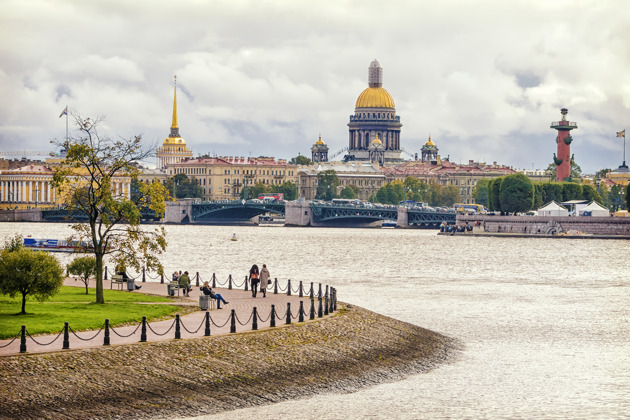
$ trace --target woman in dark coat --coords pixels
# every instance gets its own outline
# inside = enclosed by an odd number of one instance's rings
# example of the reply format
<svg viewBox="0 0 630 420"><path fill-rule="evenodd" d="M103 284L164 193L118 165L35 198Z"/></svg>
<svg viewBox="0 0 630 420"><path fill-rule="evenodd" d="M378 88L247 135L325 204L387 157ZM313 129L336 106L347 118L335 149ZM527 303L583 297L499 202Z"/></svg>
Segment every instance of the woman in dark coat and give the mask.
<svg viewBox="0 0 630 420"><path fill-rule="evenodd" d="M258 267L255 263L251 268L250 271L249 276L249 280L251 285L252 297L254 297L255 298L257 294L257 290L260 279L259 278L260 275Z"/></svg>

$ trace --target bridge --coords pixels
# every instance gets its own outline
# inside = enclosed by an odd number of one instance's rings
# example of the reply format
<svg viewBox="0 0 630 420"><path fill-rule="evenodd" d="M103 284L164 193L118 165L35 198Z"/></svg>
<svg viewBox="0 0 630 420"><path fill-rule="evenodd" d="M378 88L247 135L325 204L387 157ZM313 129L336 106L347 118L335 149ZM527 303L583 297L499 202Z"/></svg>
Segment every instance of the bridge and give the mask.
<svg viewBox="0 0 630 420"><path fill-rule="evenodd" d="M256 216L271 213L282 215L285 213L285 202L273 203L262 202L258 200L236 200L234 201L204 202L192 204L189 221L194 222L233 221L247 221Z"/></svg>
<svg viewBox="0 0 630 420"><path fill-rule="evenodd" d="M84 213L70 211L66 208L45 208L41 210L41 221L50 222L64 222L81 223L89 221L87 217ZM156 217L155 212L147 208L143 208L141 211L141 221L146 222L156 222L160 221L160 218Z"/></svg>

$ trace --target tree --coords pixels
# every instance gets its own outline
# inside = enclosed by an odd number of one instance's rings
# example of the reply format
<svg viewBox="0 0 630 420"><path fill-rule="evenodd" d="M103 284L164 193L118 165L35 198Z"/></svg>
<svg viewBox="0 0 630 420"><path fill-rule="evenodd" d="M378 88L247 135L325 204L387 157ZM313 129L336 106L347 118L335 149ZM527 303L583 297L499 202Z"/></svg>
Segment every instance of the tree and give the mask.
<svg viewBox="0 0 630 420"><path fill-rule="evenodd" d="M489 185L489 199L488 197L489 205L489 209L496 211L502 211L501 208L500 194L501 188L502 183L505 177L503 176L492 179Z"/></svg>
<svg viewBox="0 0 630 420"><path fill-rule="evenodd" d="M290 181L286 181L281 185L271 185L268 187L266 192L271 193L283 193L285 200L289 201L297 199L297 188L296 184Z"/></svg>
<svg viewBox="0 0 630 420"><path fill-rule="evenodd" d="M521 173L514 174L505 176L501 183L499 197L500 195L500 208L502 212L511 213L526 212L532 209L534 202L534 188L531 180Z"/></svg>
<svg viewBox="0 0 630 420"><path fill-rule="evenodd" d="M560 202L563 201L563 183L553 182L543 183L542 194L543 204L546 204L552 201Z"/></svg>
<svg viewBox="0 0 630 420"><path fill-rule="evenodd" d="M96 271L96 259L91 256L85 256L83 257L79 257L75 259L68 265L67 269L70 274L78 276L84 282L85 286L85 292L87 296L88 290L89 279L95 275Z"/></svg>
<svg viewBox="0 0 630 420"><path fill-rule="evenodd" d="M595 201L603 205L603 201L601 196L600 195L592 185L586 184L582 186L582 194L581 199L591 201Z"/></svg>
<svg viewBox="0 0 630 420"><path fill-rule="evenodd" d="M140 136L114 139L100 133L99 128L105 118L101 117L94 120L81 118L78 114L72 114L77 127L78 137L73 137L58 144L68 152L63 165L54 170L53 185L65 199L66 208L72 213L84 216L88 222L73 224L76 240L87 239L96 261L96 303L104 304L103 289L103 263L105 256L111 256L115 262L122 262L127 266L140 270L143 266L151 270L164 271L158 256L165 250L167 243L163 226L152 230L140 228L141 208L149 208L159 217L164 216L167 191L159 181L150 184L138 183L138 194L135 199L131 199L114 187L113 182L123 179L137 179L139 170L134 164L152 155L152 148L143 148Z"/></svg>
<svg viewBox="0 0 630 420"><path fill-rule="evenodd" d="M571 161L570 178L573 180L579 179L581 175L582 171L580 166L576 164L572 156ZM551 179L555 180L557 172L557 165L553 162L548 165L548 166L545 172Z"/></svg>
<svg viewBox="0 0 630 420"><path fill-rule="evenodd" d="M313 162L310 159L302 155L298 155L298 156L291 158L288 163L291 165L309 165Z"/></svg>
<svg viewBox="0 0 630 420"><path fill-rule="evenodd" d="M489 187L490 179L480 179L477 183L473 189L472 194L475 203L483 205L488 208L488 201Z"/></svg>
<svg viewBox="0 0 630 420"><path fill-rule="evenodd" d="M582 195L582 186L579 184L571 182L563 182L562 185L563 189L562 194L563 201L567 201L580 199Z"/></svg>
<svg viewBox="0 0 630 420"><path fill-rule="evenodd" d="M175 175L167 180L166 187L171 197L178 198L203 198L203 190L194 177L189 179L186 174L180 173Z"/></svg>
<svg viewBox="0 0 630 420"><path fill-rule="evenodd" d="M249 187L245 186L242 190L240 195L242 199L247 199L257 198L261 195L263 195L268 192L267 188L263 182L257 182L253 187Z"/></svg>
<svg viewBox="0 0 630 420"><path fill-rule="evenodd" d="M461 192L457 186L453 185L448 185L442 189L441 200L441 205L445 207L452 207L456 202L460 202Z"/></svg>
<svg viewBox="0 0 630 420"><path fill-rule="evenodd" d="M6 248L0 253L0 293L7 294L12 298L18 294L22 296L21 314L26 314L25 308L27 295L33 296L40 301L45 300L58 292L63 283L63 269L53 255L46 252L39 252L23 248L12 251Z"/></svg>
<svg viewBox="0 0 630 420"><path fill-rule="evenodd" d="M352 199L356 199L360 190L354 185L348 185L341 191L340 196L341 198Z"/></svg>
<svg viewBox="0 0 630 420"><path fill-rule="evenodd" d="M336 193L337 188L340 184L340 181L335 171L333 170L327 170L322 172L318 173L317 178L318 183L315 198L320 199L327 201L331 200L338 195Z"/></svg>
<svg viewBox="0 0 630 420"><path fill-rule="evenodd" d="M625 191L625 197L626 205L626 209L630 210L630 184L629 182L626 186Z"/></svg>
<svg viewBox="0 0 630 420"><path fill-rule="evenodd" d="M543 192L545 183L538 182L534 182L536 183L533 183L534 189L534 202L533 207L534 209L538 209L542 207L545 203L543 199Z"/></svg>
<svg viewBox="0 0 630 420"><path fill-rule="evenodd" d="M430 206L440 206L442 201L442 186L436 182L430 182L428 185L428 201Z"/></svg>
<svg viewBox="0 0 630 420"><path fill-rule="evenodd" d="M428 201L428 195L429 189L428 185L425 180L420 180L414 177L409 176L404 180L405 198L407 200L412 200L417 202L421 202Z"/></svg>

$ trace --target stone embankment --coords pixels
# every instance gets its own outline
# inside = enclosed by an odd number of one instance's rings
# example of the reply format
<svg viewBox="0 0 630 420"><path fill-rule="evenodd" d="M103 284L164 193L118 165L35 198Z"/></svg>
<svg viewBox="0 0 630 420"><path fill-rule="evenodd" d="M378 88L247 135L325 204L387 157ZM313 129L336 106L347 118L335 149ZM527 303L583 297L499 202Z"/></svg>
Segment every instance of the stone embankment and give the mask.
<svg viewBox="0 0 630 420"><path fill-rule="evenodd" d="M423 328L382 316L358 307L347 305L336 314L318 321L240 334L73 350L53 353L0 357L0 418L40 418L63 419L112 418L170 418L180 416L195 416L272 403L329 392L351 392L370 385L397 380L411 374L426 372L454 359L462 347L460 342Z"/></svg>

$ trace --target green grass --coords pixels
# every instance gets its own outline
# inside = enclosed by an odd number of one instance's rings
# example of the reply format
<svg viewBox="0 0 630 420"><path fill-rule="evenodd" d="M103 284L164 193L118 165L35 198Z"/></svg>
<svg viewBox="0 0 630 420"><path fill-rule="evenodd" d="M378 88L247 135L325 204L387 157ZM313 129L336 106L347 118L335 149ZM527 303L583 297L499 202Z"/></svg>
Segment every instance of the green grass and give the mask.
<svg viewBox="0 0 630 420"><path fill-rule="evenodd" d="M69 326L76 331L98 329L104 324L104 320L108 318L112 326L138 322L145 316L150 320L167 316L182 310L179 306L162 304L146 304L142 302L156 303L161 302L173 303L167 298L113 290L104 290L104 298L106 303L101 305L95 304L95 292L92 288L86 296L84 288L63 286L59 293L49 300L41 303L33 299L27 299L26 306L27 315L20 315L21 307L21 295L12 299L5 295L0 295L0 339L13 337L20 332L21 326L25 324L29 334L56 333L62 331L65 321L69 322Z"/></svg>

